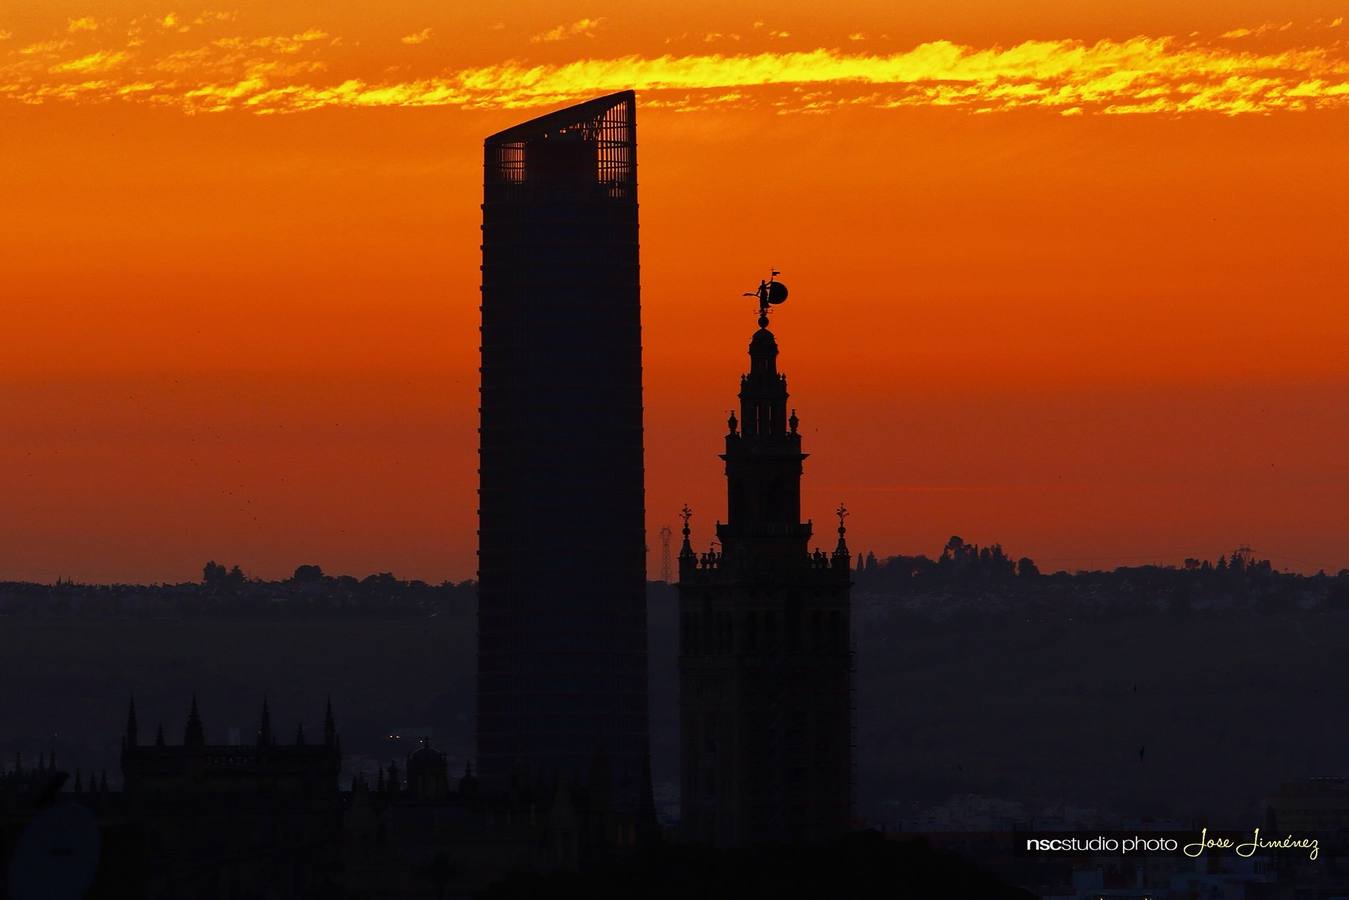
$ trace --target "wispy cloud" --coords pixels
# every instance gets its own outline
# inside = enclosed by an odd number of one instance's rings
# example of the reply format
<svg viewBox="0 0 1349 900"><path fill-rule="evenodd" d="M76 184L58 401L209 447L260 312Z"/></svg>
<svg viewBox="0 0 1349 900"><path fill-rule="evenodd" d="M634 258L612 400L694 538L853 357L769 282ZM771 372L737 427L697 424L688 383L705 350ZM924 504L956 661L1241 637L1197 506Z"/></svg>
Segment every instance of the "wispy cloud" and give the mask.
<svg viewBox="0 0 1349 900"><path fill-rule="evenodd" d="M327 107L442 106L472 108L521 108L557 104L607 91L634 88L642 92L644 105L680 110L753 105L783 113L823 113L842 106L881 108L944 107L978 113L1040 108L1067 116L1118 114L1264 113L1349 107L1349 52L1343 42L1266 49L1269 40L1291 40L1277 25L1258 46L1221 39L1138 37L1121 41L1029 41L1014 45L977 47L936 40L896 53L847 52L841 48L732 54L712 52L575 59L549 63L514 60L399 79L394 75L416 67L386 66L378 79L347 67L333 37L319 27L288 35L203 35L195 46L184 44L171 13L157 22L176 31L169 37L129 40L122 46L107 46L107 27L0 51L0 102L128 102L174 107L190 113L242 110L260 114L288 113ZM592 32L602 20L586 18L538 36L540 41ZM430 29L402 39L410 45L430 37Z"/></svg>
<svg viewBox="0 0 1349 900"><path fill-rule="evenodd" d="M237 11L207 11L198 15L193 21L193 26L205 26L218 23L223 23L236 21L238 17Z"/></svg>
<svg viewBox="0 0 1349 900"><path fill-rule="evenodd" d="M1264 23L1256 26L1236 28L1223 33L1221 37L1229 39L1238 39L1248 37L1258 37L1273 32L1284 32L1292 29L1293 25L1292 21L1281 23Z"/></svg>
<svg viewBox="0 0 1349 900"><path fill-rule="evenodd" d="M404 36L400 39L401 43L408 45L418 45L424 43L430 39L433 33L431 28L427 27L415 33Z"/></svg>
<svg viewBox="0 0 1349 900"><path fill-rule="evenodd" d="M130 57L126 51L97 51L87 55L58 63L50 67L48 71L52 73L81 73L102 72L118 67Z"/></svg>
<svg viewBox="0 0 1349 900"><path fill-rule="evenodd" d="M27 45L15 51L20 56L28 56L41 57L54 54L72 45L71 41L67 39L52 39L54 40L42 41Z"/></svg>
<svg viewBox="0 0 1349 900"><path fill-rule="evenodd" d="M531 36L530 41L536 43L561 41L576 37L593 37L594 33L604 21L603 17L596 18L583 18L570 23L559 25L547 31Z"/></svg>
<svg viewBox="0 0 1349 900"><path fill-rule="evenodd" d="M91 15L78 18L72 18L68 20L67 29L67 33L76 33L86 31L95 31L99 27L97 22Z"/></svg>

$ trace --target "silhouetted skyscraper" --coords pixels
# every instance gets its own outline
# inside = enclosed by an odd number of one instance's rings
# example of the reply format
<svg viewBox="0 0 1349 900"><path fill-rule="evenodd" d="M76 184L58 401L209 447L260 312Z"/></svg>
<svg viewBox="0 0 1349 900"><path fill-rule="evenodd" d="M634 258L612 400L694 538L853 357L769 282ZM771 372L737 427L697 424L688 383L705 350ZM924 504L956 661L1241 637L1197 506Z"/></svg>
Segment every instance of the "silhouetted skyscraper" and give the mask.
<svg viewBox="0 0 1349 900"><path fill-rule="evenodd" d="M647 794L647 699L644 512L635 96L626 91L577 105L508 129L486 140L483 227L480 469L478 759L484 785L517 777L534 780L559 774L580 787L606 772L616 807L639 802Z"/></svg>
<svg viewBox="0 0 1349 900"><path fill-rule="evenodd" d="M837 544L832 553L808 549L813 525L800 522L800 481L804 458L795 410L788 416L786 378L776 371L777 345L764 314L749 346L750 370L740 381L740 416L729 417L724 456L728 493L728 521L715 527L721 550L695 553L690 540L687 509L679 562L681 706L681 801L683 826L689 838L721 845L823 839L838 835L849 826L852 780L851 723L850 560L840 506ZM767 298L770 285L761 286L761 296Z"/></svg>

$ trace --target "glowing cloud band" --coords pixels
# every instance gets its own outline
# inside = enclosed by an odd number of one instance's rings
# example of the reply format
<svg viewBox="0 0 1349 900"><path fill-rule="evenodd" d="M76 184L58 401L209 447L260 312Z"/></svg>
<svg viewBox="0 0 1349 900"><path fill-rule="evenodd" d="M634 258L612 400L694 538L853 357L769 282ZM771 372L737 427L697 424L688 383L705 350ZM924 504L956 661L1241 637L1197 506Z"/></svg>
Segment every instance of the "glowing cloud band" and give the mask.
<svg viewBox="0 0 1349 900"><path fill-rule="evenodd" d="M628 87L642 91L644 105L688 110L712 107L763 106L784 113L822 112L845 104L886 108L937 106L984 113L1034 107L1064 114L1235 114L1339 108L1349 105L1349 56L1341 42L1268 51L1243 50L1226 41L1206 44L1169 37L1138 37L1123 41L1029 41L1006 47L977 48L938 40L891 54L850 53L835 49L737 54L641 55L540 64L511 61L402 79L377 80L340 74L342 42L317 28L292 36L220 37L188 49L153 51L154 43L137 26L120 46L95 48L70 38L96 39L108 33L85 23L64 38L0 49L0 101L23 103L120 101L178 108L188 113L242 110L263 115L336 107L528 107L554 104ZM403 45L424 44L429 29Z"/></svg>

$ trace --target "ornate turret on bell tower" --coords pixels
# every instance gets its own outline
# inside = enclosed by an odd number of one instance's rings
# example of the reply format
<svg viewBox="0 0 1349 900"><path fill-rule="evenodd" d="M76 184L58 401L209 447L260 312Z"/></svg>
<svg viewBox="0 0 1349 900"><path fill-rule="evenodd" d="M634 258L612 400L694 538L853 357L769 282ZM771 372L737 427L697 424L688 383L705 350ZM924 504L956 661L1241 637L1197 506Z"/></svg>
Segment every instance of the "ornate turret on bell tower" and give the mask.
<svg viewBox="0 0 1349 900"><path fill-rule="evenodd" d="M786 552L798 552L810 540L810 524L801 525L799 485L804 458L794 416L787 417L787 379L776 370L778 348L773 334L765 327L755 333L749 347L750 371L742 377L739 396L741 407L738 432L733 426L725 438L725 459L728 484L728 523L717 530L723 543L770 538Z"/></svg>
<svg viewBox="0 0 1349 900"><path fill-rule="evenodd" d="M684 542L680 551L681 789L682 818L688 838L724 846L764 841L825 839L845 831L850 817L852 774L851 731L850 558L844 537L846 509L839 505L839 541L832 553L810 548L812 524L801 520L800 482L805 458L795 409L789 411L786 377L777 370L778 345L768 326L768 309L786 300L786 287L770 277L751 295L759 298L759 327L749 344L750 370L740 379L740 413L730 412L723 455L727 485L727 522L715 525L721 550L697 555L690 540L690 509L684 507Z"/></svg>

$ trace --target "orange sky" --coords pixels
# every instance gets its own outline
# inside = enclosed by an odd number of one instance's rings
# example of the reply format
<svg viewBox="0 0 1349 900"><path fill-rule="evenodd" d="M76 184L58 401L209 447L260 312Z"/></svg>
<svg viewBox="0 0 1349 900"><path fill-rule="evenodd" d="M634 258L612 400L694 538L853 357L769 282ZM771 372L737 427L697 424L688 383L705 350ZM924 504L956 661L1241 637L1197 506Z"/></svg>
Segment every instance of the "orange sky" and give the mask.
<svg viewBox="0 0 1349 900"><path fill-rule="evenodd" d="M1349 4L1242 2L1218 4L907 3L517 3L487 11L421 1L390 11L364 3L143 4L8 1L0 11L0 303L6 347L0 373L0 578L158 581L193 578L210 557L271 577L310 561L332 571L459 579L473 575L481 138L562 103L633 84L639 92L650 574L660 573L658 529L687 500L701 542L724 507L718 450L755 314L741 294L776 264L793 293L774 321L807 447L806 509L824 529L838 500L848 502L853 549L934 553L951 533L1067 568L1214 556L1245 543L1292 570L1349 567L1349 320L1345 236L1349 205Z"/></svg>

